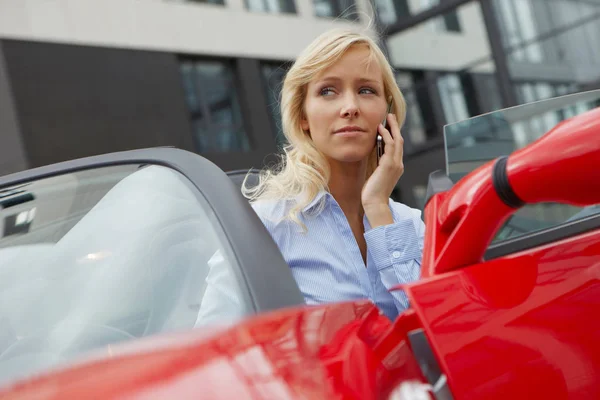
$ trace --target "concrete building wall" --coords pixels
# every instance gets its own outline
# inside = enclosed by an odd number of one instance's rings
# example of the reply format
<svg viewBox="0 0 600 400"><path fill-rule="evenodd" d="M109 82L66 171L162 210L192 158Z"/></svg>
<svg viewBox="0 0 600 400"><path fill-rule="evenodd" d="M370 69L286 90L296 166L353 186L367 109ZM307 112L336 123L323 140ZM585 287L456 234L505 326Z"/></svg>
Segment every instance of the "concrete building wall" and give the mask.
<svg viewBox="0 0 600 400"><path fill-rule="evenodd" d="M436 29L436 21L430 21L408 30L391 36L388 42L388 47L393 65L397 68L442 70L447 71L457 71L475 60L489 56L490 52L486 29L478 2L473 2L457 9L462 32L446 32ZM486 63L473 70L473 72L494 72L493 63ZM418 0L411 0L408 4L416 10Z"/></svg>
<svg viewBox="0 0 600 400"><path fill-rule="evenodd" d="M306 0L296 1L297 14L252 12L246 9L243 0L226 0L224 5L202 4L169 0L52 0L0 0L0 37L37 41L45 41L152 50L230 57L234 56L278 60L293 59L317 35L333 27L347 27L366 26L371 12L368 0L359 0L356 5L363 22L359 24L349 21L315 17L312 2Z"/></svg>

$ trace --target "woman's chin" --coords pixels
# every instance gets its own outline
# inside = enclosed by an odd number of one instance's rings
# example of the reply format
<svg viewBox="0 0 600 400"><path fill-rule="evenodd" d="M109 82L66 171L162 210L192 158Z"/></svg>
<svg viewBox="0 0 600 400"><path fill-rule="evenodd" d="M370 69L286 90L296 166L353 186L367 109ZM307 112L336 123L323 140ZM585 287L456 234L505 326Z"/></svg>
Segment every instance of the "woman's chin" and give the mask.
<svg viewBox="0 0 600 400"><path fill-rule="evenodd" d="M365 153L364 151L359 151L351 152L350 151L337 154L332 158L339 162L348 163L354 163L364 161L368 159L370 152Z"/></svg>

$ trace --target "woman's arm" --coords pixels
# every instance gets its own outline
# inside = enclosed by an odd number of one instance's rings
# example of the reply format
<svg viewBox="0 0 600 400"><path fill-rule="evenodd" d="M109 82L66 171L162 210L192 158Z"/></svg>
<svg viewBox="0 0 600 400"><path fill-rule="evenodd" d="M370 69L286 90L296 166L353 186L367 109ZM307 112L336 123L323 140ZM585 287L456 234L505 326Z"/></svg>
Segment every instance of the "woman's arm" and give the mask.
<svg viewBox="0 0 600 400"><path fill-rule="evenodd" d="M419 279L421 271L421 262L423 250L425 227L420 217L420 211L396 203L392 203L394 219L393 223L376 227L366 231L364 235L369 253L385 287L389 289L400 284L412 282ZM400 290L393 293L398 308L400 312L408 307L408 299Z"/></svg>

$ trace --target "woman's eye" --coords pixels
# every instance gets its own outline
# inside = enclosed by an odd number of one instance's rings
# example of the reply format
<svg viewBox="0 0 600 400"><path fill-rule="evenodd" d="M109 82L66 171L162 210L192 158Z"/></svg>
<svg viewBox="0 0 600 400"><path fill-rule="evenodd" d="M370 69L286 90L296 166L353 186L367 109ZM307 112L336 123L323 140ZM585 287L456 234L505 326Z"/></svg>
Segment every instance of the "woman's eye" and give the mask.
<svg viewBox="0 0 600 400"><path fill-rule="evenodd" d="M359 92L359 93L364 94L376 94L376 91L374 89L370 88L361 88Z"/></svg>
<svg viewBox="0 0 600 400"><path fill-rule="evenodd" d="M328 87L320 90L319 94L323 96L326 96L330 95L334 93L333 89L334 88Z"/></svg>

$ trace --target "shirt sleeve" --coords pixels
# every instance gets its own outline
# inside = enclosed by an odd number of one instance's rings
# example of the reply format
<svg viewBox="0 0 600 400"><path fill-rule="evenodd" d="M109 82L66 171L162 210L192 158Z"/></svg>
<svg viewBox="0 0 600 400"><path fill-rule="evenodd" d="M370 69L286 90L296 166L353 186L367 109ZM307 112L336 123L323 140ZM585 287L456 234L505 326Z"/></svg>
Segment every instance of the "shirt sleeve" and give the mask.
<svg viewBox="0 0 600 400"><path fill-rule="evenodd" d="M389 289L399 284L412 282L418 280L420 276L425 227L420 218L420 211L407 208L407 210L401 213L393 211L395 223L368 230L364 235L369 253L385 287ZM401 291L394 291L392 294L399 312L409 307L407 296Z"/></svg>
<svg viewBox="0 0 600 400"><path fill-rule="evenodd" d="M220 249L211 257L208 263L210 269L206 279L206 288L202 299L200 308L195 325L197 327L213 324L217 324L240 319L248 312L247 307L242 300L240 294L241 291L231 265L223 255Z"/></svg>

